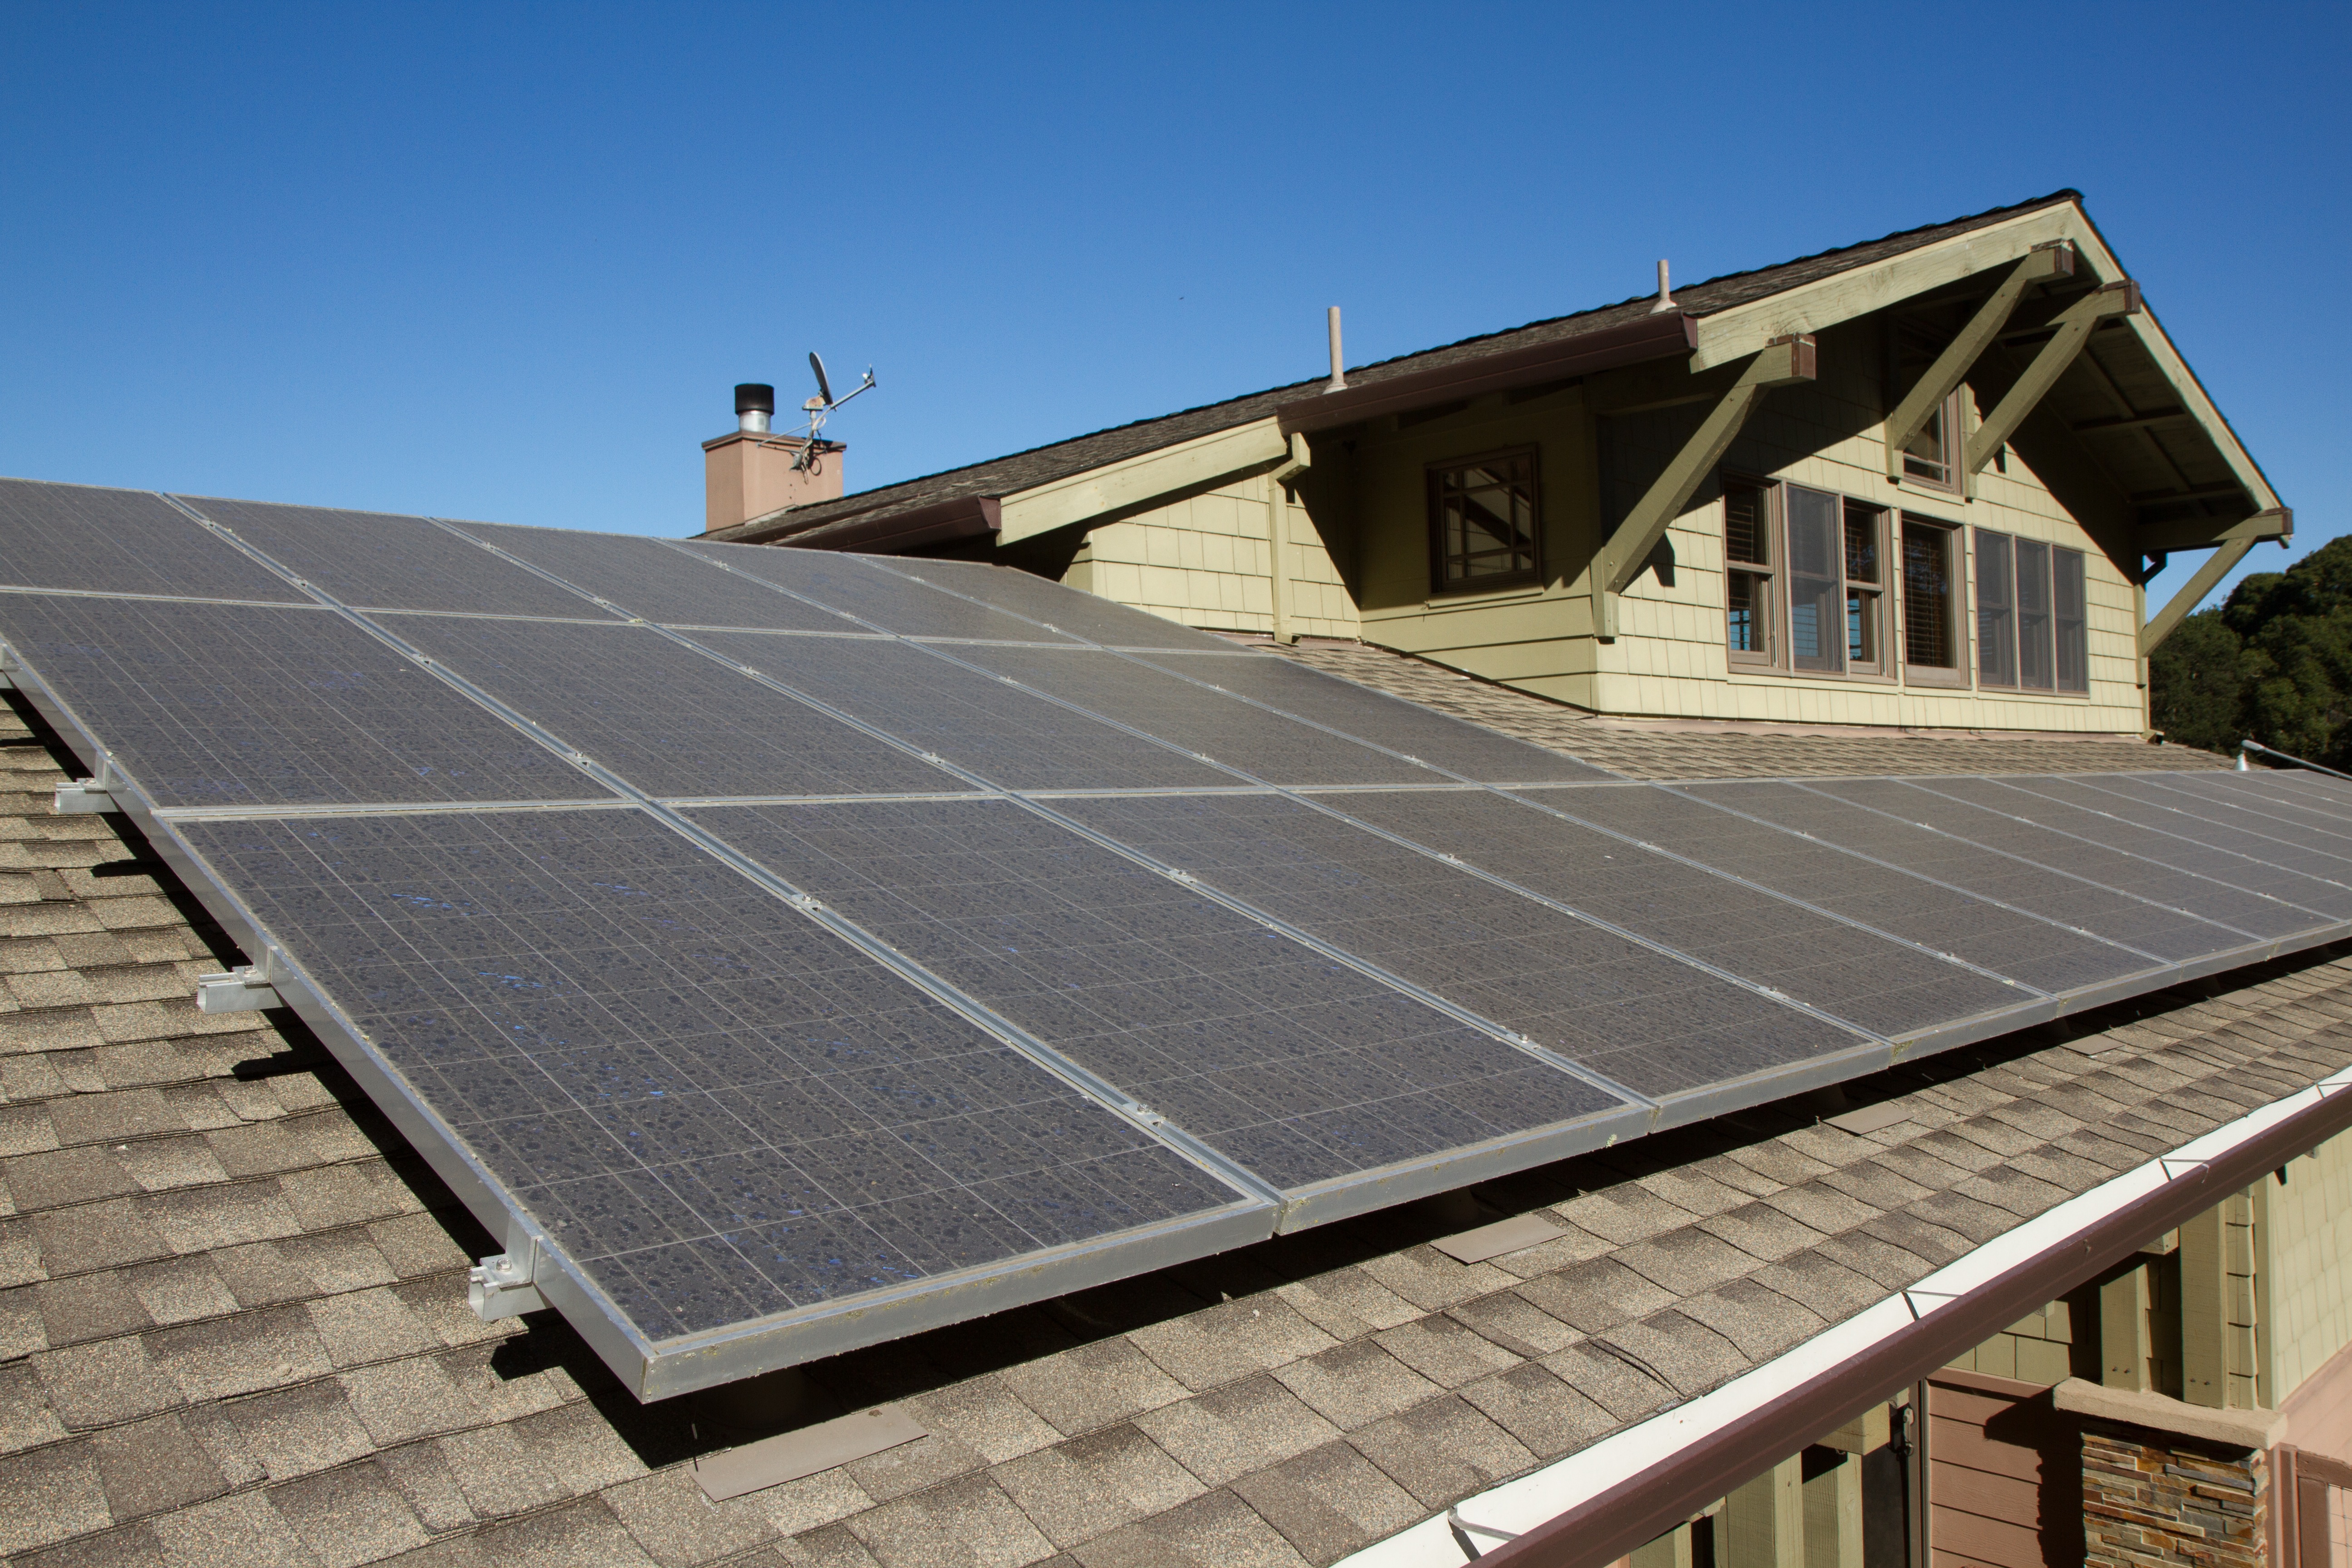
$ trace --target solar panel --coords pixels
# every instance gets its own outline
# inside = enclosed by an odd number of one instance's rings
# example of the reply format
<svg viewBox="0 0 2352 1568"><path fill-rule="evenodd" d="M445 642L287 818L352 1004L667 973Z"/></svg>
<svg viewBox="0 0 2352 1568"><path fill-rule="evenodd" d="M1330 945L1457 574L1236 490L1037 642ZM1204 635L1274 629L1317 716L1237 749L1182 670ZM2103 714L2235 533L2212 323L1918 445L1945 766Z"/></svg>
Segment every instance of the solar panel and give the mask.
<svg viewBox="0 0 2352 1568"><path fill-rule="evenodd" d="M694 818L1082 1065L1135 1095L1272 1184L1291 1192L1359 1177L1349 1209L1392 1201L1368 1184L1399 1186L1403 1173L1488 1142L1540 1141L1546 1132L1630 1109L1623 1101L1008 802L958 801L707 809Z"/></svg>
<svg viewBox="0 0 2352 1568"><path fill-rule="evenodd" d="M2284 928L2295 931L2317 922L2314 916L2352 917L2352 888L2263 864L2179 834L2125 820L2070 798L2063 785L2035 779L2010 781L1939 778L1922 782L1921 787L2166 867L2210 879L2224 887L2252 891L2305 912L2302 924ZM2284 908L2273 914L2279 920L2293 918Z"/></svg>
<svg viewBox="0 0 2352 1568"><path fill-rule="evenodd" d="M743 633L701 632L695 640L890 733L924 752L932 752L1007 787L1024 789L1233 787L1241 782L1189 756L1019 689L999 679L905 644L874 639L797 637Z"/></svg>
<svg viewBox="0 0 2352 1568"><path fill-rule="evenodd" d="M1413 792L1350 794L1339 802L1346 813L1743 979L1887 1037L1898 1038L2017 1006L2035 997L2013 983L1953 963L1499 795ZM1558 795L1623 793L1580 790Z"/></svg>
<svg viewBox="0 0 2352 1568"><path fill-rule="evenodd" d="M967 787L952 776L646 626L385 614L382 624L651 795L679 796L929 793ZM772 639L841 642L860 651L889 649L890 645L851 639Z"/></svg>
<svg viewBox="0 0 2352 1568"><path fill-rule="evenodd" d="M1704 1093L1717 1083L1795 1066L1865 1045L1860 1037L1643 945L1546 907L1292 800L1265 796L1089 798L1058 803L1070 816L1344 950L1365 956L1472 1012L1502 1024L1643 1095L1659 1099Z"/></svg>
<svg viewBox="0 0 2352 1568"><path fill-rule="evenodd" d="M1831 779L1812 782L1810 786L1840 798L1933 823L1941 830L1973 843L2215 921L2251 937L2275 938L2308 930L2324 922L2319 915L2237 888L1984 807L1906 781Z"/></svg>
<svg viewBox="0 0 2352 1568"><path fill-rule="evenodd" d="M1935 952L1945 952L2042 992L2060 994L2104 984L2151 968L2150 957L1809 837L1803 837L1663 787L1626 785L1600 789L1531 791L1527 797L1547 808L1619 832Z"/></svg>
<svg viewBox="0 0 2352 1568"><path fill-rule="evenodd" d="M142 492L0 479L0 583L84 592L299 603L306 597L158 496Z"/></svg>
<svg viewBox="0 0 2352 1568"><path fill-rule="evenodd" d="M893 559L876 566L971 598L1063 633L1109 647L1230 653L1234 646L1227 640L1111 601L1076 592L1010 567L944 561Z"/></svg>
<svg viewBox="0 0 2352 1568"><path fill-rule="evenodd" d="M1875 792L1884 807L1862 810L1862 798L1787 783L1695 783L1679 786L1683 792L1982 899L2165 961L2185 963L2243 948L2251 942L2246 932L2037 863L2029 858L1993 851L1927 822L1934 803L1894 790Z"/></svg>
<svg viewBox="0 0 2352 1568"><path fill-rule="evenodd" d="M1377 751L1110 652L970 645L958 650L958 657L1054 697L1272 783L1289 784L1341 784L1438 782L1444 775L1410 760Z"/></svg>
<svg viewBox="0 0 2352 1568"><path fill-rule="evenodd" d="M2309 800L2289 798L2284 793L2262 786L2260 775L2226 773L2182 773L2176 784L2169 775L2107 775L2114 787L2131 790L2142 798L2190 803L2189 810L2218 811L2223 820L2242 824L2266 835L2281 835L2297 841L2315 833L2333 854L2352 853L2352 810L2338 812Z"/></svg>
<svg viewBox="0 0 2352 1568"><path fill-rule="evenodd" d="M857 1313L903 1311L907 1287L929 1279L971 1286L1050 1249L1141 1247L1167 1226L1223 1228L1253 1204L638 811L611 811L184 823L177 831L268 929L300 931L303 967L417 1114L446 1126L450 1146L561 1249L583 1295L600 1297L647 1351L746 1323L858 1343Z"/></svg>
<svg viewBox="0 0 2352 1568"><path fill-rule="evenodd" d="M467 534L554 574L572 586L612 603L628 616L667 624L835 632L858 629L844 618L650 538L467 521L452 524Z"/></svg>
<svg viewBox="0 0 2352 1568"><path fill-rule="evenodd" d="M632 1389L655 1398L1168 1265L1867 1071L1895 1059L2352 931L2352 794L2328 779L2251 774L1640 785L1339 679L1006 568L773 551L194 499L212 528L159 496L0 481L0 625L9 683L58 728L277 986Z"/></svg>
<svg viewBox="0 0 2352 1568"><path fill-rule="evenodd" d="M2090 778L2003 778L2002 784L2041 798L2059 801L2254 863L2240 873L2242 879L2273 896L2299 900L2318 908L2321 898L2340 902L2352 879L2352 847L2303 834L2296 844L2224 820L2211 811L2200 812L2177 799L2148 798L2122 780L2122 788L2106 788L2100 775ZM2212 864L2228 871L2232 860L2222 858Z"/></svg>
<svg viewBox="0 0 2352 1568"><path fill-rule="evenodd" d="M1504 784L1607 779L1613 775L1581 762L1271 655L1242 653L1213 660L1160 656L1158 667L1217 687L1303 720L1479 782Z"/></svg>
<svg viewBox="0 0 2352 1568"><path fill-rule="evenodd" d="M734 570L768 581L886 630L908 637L1069 644L1072 639L1008 612L929 586L877 566L866 558L830 552L690 542L684 548Z"/></svg>
<svg viewBox="0 0 2352 1568"><path fill-rule="evenodd" d="M368 803L578 799L607 794L585 774L330 609L196 602L0 594L0 635L72 715L62 729L87 728L161 807Z"/></svg>
<svg viewBox="0 0 2352 1568"><path fill-rule="evenodd" d="M607 618L609 612L421 517L183 497L182 502L222 524L284 566L344 604L368 607L596 619Z"/></svg>

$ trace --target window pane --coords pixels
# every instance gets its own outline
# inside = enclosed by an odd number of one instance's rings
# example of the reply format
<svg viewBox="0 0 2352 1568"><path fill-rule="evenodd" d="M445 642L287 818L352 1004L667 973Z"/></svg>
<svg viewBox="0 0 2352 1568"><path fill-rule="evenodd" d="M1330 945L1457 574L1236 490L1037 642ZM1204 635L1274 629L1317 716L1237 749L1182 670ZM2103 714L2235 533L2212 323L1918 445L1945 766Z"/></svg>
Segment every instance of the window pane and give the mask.
<svg viewBox="0 0 2352 1568"><path fill-rule="evenodd" d="M1790 604L1789 637L1792 666L1799 670L1835 672L1843 668L1842 542L1839 497L1790 485L1784 489Z"/></svg>
<svg viewBox="0 0 2352 1568"><path fill-rule="evenodd" d="M2057 688L2062 690L2087 692L2086 602L2084 553L2073 550L2054 549L2053 554L2054 572L2054 632Z"/></svg>
<svg viewBox="0 0 2352 1568"><path fill-rule="evenodd" d="M1942 483L1949 479L1949 463L1946 442L1946 407L1940 404L1905 447L1905 468L1906 473Z"/></svg>
<svg viewBox="0 0 2352 1568"><path fill-rule="evenodd" d="M1903 531L1906 655L1907 663L1927 668L1958 668L1958 658L1954 645L1954 573L1952 558L1955 531L1906 519Z"/></svg>
<svg viewBox="0 0 2352 1568"><path fill-rule="evenodd" d="M1765 491L1758 488L1745 485L1726 486L1724 494L1726 519L1726 561L1764 565L1769 563Z"/></svg>
<svg viewBox="0 0 2352 1568"><path fill-rule="evenodd" d="M1976 533L1976 574L1979 680L1984 685L2015 686L2017 678L2011 540L2009 536L1979 529Z"/></svg>
<svg viewBox="0 0 2352 1568"><path fill-rule="evenodd" d="M1734 572L1727 574L1727 644L1734 652L1767 654L1766 624L1768 579L1748 573Z"/></svg>
<svg viewBox="0 0 2352 1568"><path fill-rule="evenodd" d="M2041 542L2020 540L2015 542L2019 669L2018 678L2021 687L2049 690L2053 686L2050 570L2050 546Z"/></svg>
<svg viewBox="0 0 2352 1568"><path fill-rule="evenodd" d="M1879 662L1879 632L1880 597L1876 593L1858 591L1849 587L1847 597L1847 656L1850 665L1874 666Z"/></svg>
<svg viewBox="0 0 2352 1568"><path fill-rule="evenodd" d="M1447 584L1486 578L1530 574L1536 570L1534 461L1531 454L1438 471L1434 483L1442 581Z"/></svg>
<svg viewBox="0 0 2352 1568"><path fill-rule="evenodd" d="M1877 509L1848 501L1844 516L1845 574L1849 583L1874 586L1881 583L1879 553L1880 522L1883 513Z"/></svg>

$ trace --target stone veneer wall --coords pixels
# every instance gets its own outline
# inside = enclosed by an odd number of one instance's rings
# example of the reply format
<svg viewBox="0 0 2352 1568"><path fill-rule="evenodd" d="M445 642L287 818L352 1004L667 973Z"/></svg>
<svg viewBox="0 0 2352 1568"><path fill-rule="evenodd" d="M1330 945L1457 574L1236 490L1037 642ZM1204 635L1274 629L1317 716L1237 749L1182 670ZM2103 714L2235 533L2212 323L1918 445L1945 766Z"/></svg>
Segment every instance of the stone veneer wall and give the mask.
<svg viewBox="0 0 2352 1568"><path fill-rule="evenodd" d="M2186 1442L2141 1429L2092 1421L2084 1425L2082 1454L2086 1568L2269 1568L2268 1456L2264 1450L2235 1451Z"/></svg>

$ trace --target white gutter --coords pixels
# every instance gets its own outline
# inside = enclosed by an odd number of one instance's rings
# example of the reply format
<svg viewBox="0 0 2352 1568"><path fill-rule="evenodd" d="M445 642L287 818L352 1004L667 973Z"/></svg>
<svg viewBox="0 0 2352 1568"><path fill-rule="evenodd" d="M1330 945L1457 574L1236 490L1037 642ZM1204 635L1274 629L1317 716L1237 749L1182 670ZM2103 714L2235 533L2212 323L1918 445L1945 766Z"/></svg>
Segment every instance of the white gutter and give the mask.
<svg viewBox="0 0 2352 1568"><path fill-rule="evenodd" d="M1630 1427L1538 1471L1464 1500L1451 1510L1484 1553L1589 1500L1635 1479L1701 1438L1826 1375L1933 1313L1965 1306L1969 1293L2032 1260L2063 1250L2105 1218L2215 1162L2293 1117L2352 1087L2352 1068L2344 1069L2305 1089L2249 1113L2036 1216L1874 1305L1696 1399ZM1459 1568L1468 1559L1443 1512L1342 1560L1337 1568Z"/></svg>

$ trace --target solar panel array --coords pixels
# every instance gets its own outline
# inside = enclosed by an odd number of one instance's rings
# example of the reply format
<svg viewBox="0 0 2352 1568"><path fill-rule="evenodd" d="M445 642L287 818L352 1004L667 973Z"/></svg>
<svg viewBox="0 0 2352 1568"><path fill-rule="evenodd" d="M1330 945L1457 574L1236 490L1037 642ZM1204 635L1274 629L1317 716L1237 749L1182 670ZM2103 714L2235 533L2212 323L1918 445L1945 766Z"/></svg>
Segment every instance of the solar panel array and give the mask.
<svg viewBox="0 0 2352 1568"><path fill-rule="evenodd" d="M634 1390L656 1398L1430 1194L2346 933L2352 920L2352 789L2305 775L2168 774L1641 784L1237 645L1009 570L0 481L0 623L12 683L57 728L320 1036Z"/></svg>

